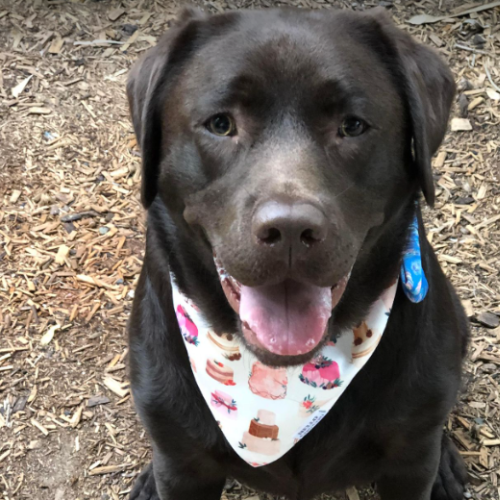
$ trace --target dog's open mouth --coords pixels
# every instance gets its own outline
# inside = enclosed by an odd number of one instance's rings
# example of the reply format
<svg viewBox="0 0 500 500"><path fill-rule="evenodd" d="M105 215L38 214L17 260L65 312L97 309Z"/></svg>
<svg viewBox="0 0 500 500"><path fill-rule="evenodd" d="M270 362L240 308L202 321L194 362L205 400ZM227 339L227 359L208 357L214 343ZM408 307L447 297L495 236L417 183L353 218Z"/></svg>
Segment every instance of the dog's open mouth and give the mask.
<svg viewBox="0 0 500 500"><path fill-rule="evenodd" d="M312 351L324 338L332 311L341 299L350 275L345 276L333 287L323 287L286 280L278 284L253 287L244 286L226 272L220 261L215 257L216 264L223 290L230 305L240 318L244 337L249 344L260 349L264 349L274 354L284 356L299 356Z"/></svg>

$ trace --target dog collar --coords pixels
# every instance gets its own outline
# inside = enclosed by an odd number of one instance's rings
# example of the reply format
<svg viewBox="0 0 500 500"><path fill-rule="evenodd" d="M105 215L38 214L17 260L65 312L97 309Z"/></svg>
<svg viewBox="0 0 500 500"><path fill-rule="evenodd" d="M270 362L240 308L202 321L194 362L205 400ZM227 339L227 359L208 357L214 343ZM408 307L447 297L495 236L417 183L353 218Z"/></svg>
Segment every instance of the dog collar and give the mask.
<svg viewBox="0 0 500 500"><path fill-rule="evenodd" d="M336 340L328 342L310 362L297 366L276 368L265 366L233 333L216 333L193 301L181 293L172 275L171 279L174 307L195 380L212 414L228 442L238 455L253 467L263 466L279 459L315 427L335 404L372 355L379 343L385 330L397 289L398 279L384 291L371 307L366 318L356 327L344 330ZM401 279L406 295L414 302L424 299L428 286L421 267L417 219L411 226L409 242L401 268Z"/></svg>

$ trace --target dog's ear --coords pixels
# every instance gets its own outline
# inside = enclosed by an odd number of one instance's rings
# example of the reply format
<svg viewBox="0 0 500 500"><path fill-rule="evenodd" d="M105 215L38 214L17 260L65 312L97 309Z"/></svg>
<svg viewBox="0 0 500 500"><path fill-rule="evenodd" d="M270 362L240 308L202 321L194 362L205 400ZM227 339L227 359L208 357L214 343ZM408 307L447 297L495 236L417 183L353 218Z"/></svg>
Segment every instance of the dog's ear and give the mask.
<svg viewBox="0 0 500 500"><path fill-rule="evenodd" d="M418 43L408 34L397 28L383 8L377 8L367 12L367 16L377 23L378 30L384 39L385 45L391 48L384 56L397 61L385 61L399 73L398 78L402 84L410 115L413 141L413 159L423 193L428 204L433 206L435 195L431 163L431 157L437 150L445 135L449 116L456 89L452 73L446 64L436 52L422 44Z"/></svg>
<svg viewBox="0 0 500 500"><path fill-rule="evenodd" d="M142 176L141 199L145 208L149 207L156 197L158 187L159 167L161 159L162 139L161 121L162 101L166 86L171 77L183 62L189 58L190 54L194 51L199 30L207 16L198 10L187 8L182 11L178 17L176 22L160 40L156 46L148 51L142 58L135 63L129 74L127 85L127 95L135 133L142 152Z"/></svg>

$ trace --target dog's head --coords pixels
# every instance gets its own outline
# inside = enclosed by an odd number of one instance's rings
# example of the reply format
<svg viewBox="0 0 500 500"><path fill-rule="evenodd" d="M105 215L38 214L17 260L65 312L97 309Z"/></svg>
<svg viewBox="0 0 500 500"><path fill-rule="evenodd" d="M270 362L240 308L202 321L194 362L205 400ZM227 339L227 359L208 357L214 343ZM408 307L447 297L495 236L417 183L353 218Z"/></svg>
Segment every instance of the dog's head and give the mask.
<svg viewBox="0 0 500 500"><path fill-rule="evenodd" d="M143 166L142 201L147 209L158 195L178 228L184 228L205 254L214 254L228 302L238 312L246 341L256 352L298 358L317 349L324 339L329 317L344 293L352 270L371 250L391 217L413 202L421 189L428 203L433 204L434 192L430 160L443 138L454 93L454 84L450 71L433 51L413 41L410 36L395 28L384 12L377 10L361 14L343 11L276 10L231 12L213 17L187 11L159 43L132 70L127 88L135 131L141 145Z"/></svg>

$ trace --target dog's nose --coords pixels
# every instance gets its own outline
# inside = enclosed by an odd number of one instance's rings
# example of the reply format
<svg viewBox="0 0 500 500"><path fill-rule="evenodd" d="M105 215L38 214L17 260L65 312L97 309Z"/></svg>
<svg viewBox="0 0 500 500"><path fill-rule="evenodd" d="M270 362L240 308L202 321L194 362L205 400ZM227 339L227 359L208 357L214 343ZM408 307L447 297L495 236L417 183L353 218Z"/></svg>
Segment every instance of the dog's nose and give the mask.
<svg viewBox="0 0 500 500"><path fill-rule="evenodd" d="M295 203L291 204L274 201L267 201L259 206L254 214L252 222L252 230L255 241L259 244L287 249L293 248L298 250L311 247L325 240L328 230L328 222L324 214L317 208L309 203Z"/></svg>

